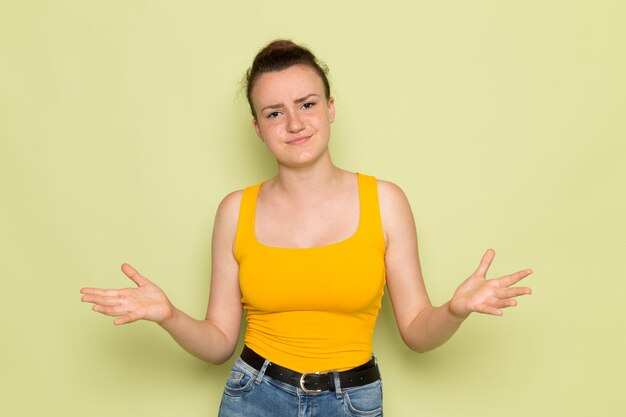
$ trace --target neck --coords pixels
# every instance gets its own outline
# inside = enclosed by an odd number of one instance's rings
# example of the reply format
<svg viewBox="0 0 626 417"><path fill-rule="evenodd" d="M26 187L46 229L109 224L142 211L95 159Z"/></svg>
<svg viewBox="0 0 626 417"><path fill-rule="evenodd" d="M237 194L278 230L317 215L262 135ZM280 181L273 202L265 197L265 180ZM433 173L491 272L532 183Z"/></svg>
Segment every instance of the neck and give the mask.
<svg viewBox="0 0 626 417"><path fill-rule="evenodd" d="M309 166L299 167L291 167L278 164L278 174L273 180L274 186L282 192L287 194L294 195L316 194L321 191L328 190L330 186L336 183L344 171L335 166L329 156L327 158Z"/></svg>

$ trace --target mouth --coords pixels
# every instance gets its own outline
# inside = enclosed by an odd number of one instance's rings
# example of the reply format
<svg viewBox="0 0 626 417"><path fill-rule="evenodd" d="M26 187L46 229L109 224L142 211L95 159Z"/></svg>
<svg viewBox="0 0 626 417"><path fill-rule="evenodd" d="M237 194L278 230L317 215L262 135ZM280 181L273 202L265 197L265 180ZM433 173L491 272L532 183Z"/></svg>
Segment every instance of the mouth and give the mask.
<svg viewBox="0 0 626 417"><path fill-rule="evenodd" d="M300 136L287 141L286 143L290 145L299 145L305 143L309 140L311 136Z"/></svg>

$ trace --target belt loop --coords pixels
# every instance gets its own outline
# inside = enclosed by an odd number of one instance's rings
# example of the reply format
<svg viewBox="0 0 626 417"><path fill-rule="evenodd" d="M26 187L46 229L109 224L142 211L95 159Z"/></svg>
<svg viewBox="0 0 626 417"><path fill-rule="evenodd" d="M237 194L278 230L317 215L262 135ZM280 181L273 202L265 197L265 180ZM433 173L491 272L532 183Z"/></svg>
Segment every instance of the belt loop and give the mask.
<svg viewBox="0 0 626 417"><path fill-rule="evenodd" d="M255 380L255 384L260 384L265 374L267 368L270 364L270 361L266 359L257 376Z"/></svg>
<svg viewBox="0 0 626 417"><path fill-rule="evenodd" d="M341 387L339 375L337 371L332 371L333 379L334 379L335 391L337 399L341 399L343 396L342 388Z"/></svg>

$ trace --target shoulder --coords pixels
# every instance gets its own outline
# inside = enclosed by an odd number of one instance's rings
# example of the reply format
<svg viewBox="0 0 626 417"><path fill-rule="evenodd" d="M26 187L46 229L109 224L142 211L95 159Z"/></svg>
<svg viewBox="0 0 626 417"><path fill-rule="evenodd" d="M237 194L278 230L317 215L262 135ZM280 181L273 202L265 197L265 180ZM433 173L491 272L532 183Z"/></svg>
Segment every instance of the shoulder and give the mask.
<svg viewBox="0 0 626 417"><path fill-rule="evenodd" d="M238 213L242 198L244 190L237 190L228 194L223 198L218 207L218 214L229 214Z"/></svg>
<svg viewBox="0 0 626 417"><path fill-rule="evenodd" d="M390 181L384 180L374 176L361 173L357 174L366 179L368 184L368 188L374 184L378 194L378 198L381 204L385 203L392 203L401 201L406 200L406 196L400 187L394 183Z"/></svg>
<svg viewBox="0 0 626 417"><path fill-rule="evenodd" d="M403 206L408 205L408 200L403 190L399 186L392 182L384 180L377 179L377 185L379 200L382 209L383 206L388 207L392 207Z"/></svg>
<svg viewBox="0 0 626 417"><path fill-rule="evenodd" d="M381 219L383 224L383 228L387 237L405 229L408 227L413 227L413 217L409 202L403 190L393 182L377 179L378 196L380 209Z"/></svg>
<svg viewBox="0 0 626 417"><path fill-rule="evenodd" d="M236 231L240 207L243 194L243 190L238 190L230 193L223 198L218 207L215 218L214 230L218 230L225 233L234 235Z"/></svg>

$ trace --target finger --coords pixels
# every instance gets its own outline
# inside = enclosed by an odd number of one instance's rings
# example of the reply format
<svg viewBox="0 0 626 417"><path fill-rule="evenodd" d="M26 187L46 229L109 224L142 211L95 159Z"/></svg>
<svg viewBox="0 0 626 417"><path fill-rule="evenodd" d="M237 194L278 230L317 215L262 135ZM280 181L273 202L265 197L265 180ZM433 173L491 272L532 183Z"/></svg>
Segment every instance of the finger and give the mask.
<svg viewBox="0 0 626 417"><path fill-rule="evenodd" d="M114 322L115 325L121 325L131 323L136 321L140 318L138 316L131 314L127 314L116 319Z"/></svg>
<svg viewBox="0 0 626 417"><path fill-rule="evenodd" d="M479 265L474 274L485 278L489 268L495 256L495 251L492 249L488 249L483 256L481 260Z"/></svg>
<svg viewBox="0 0 626 417"><path fill-rule="evenodd" d="M479 304L474 307L474 311L480 313L498 316L500 316L503 314L502 311L495 307L487 305L488 304Z"/></svg>
<svg viewBox="0 0 626 417"><path fill-rule="evenodd" d="M497 289L494 293L495 296L502 299L512 298L524 295L529 295L533 292L530 288L526 287L515 287L511 288L503 288Z"/></svg>
<svg viewBox="0 0 626 417"><path fill-rule="evenodd" d="M120 299L117 297L102 296L90 295L84 295L81 299L81 301L106 306L120 306Z"/></svg>
<svg viewBox="0 0 626 417"><path fill-rule="evenodd" d="M96 304L91 308L96 312L110 316L121 316L129 314L129 312L127 308L123 306L105 306Z"/></svg>
<svg viewBox="0 0 626 417"><path fill-rule="evenodd" d="M119 294L117 289L111 289L89 288L82 288L80 292L81 293L86 295L107 296L113 296L111 297L118 296L118 293Z"/></svg>
<svg viewBox="0 0 626 417"><path fill-rule="evenodd" d="M512 299L509 299L505 301L507 302L502 304L505 304L497 308L505 308L514 307L518 305L518 303L516 300Z"/></svg>
<svg viewBox="0 0 626 417"><path fill-rule="evenodd" d="M135 269L130 265L126 263L124 263L121 268L123 273L134 282L139 286L145 285L145 284L149 282L147 279L140 275L136 269Z"/></svg>
<svg viewBox="0 0 626 417"><path fill-rule="evenodd" d="M490 303L490 306L499 309L505 308L512 307L516 306L518 304L516 300L512 299L497 299Z"/></svg>
<svg viewBox="0 0 626 417"><path fill-rule="evenodd" d="M528 276L533 273L533 269L527 269L496 279L503 287L509 287L515 284Z"/></svg>

